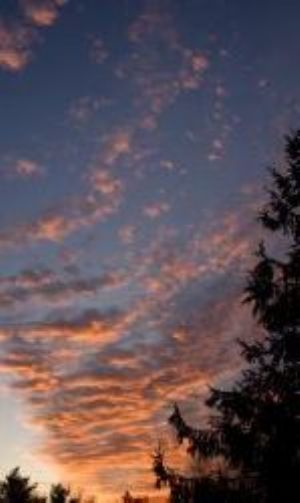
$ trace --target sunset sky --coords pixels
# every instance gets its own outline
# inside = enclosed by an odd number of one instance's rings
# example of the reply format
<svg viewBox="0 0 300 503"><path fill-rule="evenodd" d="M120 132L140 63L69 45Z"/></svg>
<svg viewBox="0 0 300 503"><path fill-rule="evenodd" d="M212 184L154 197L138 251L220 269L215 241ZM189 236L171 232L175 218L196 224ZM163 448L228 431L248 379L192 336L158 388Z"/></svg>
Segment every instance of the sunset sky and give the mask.
<svg viewBox="0 0 300 503"><path fill-rule="evenodd" d="M299 125L300 105L300 2L296 0L1 0L0 5L0 344L0 474L17 465L43 485L60 480L99 494L102 500L113 501L127 489L137 493L152 493L151 454L158 440L167 436L167 418L175 400L192 422L204 420L206 412L202 403L209 385L230 382L241 367L235 339L252 334L254 329L248 310L240 305L243 283L261 232L254 218L264 199L263 188L267 181L267 166L281 158L283 135Z"/></svg>

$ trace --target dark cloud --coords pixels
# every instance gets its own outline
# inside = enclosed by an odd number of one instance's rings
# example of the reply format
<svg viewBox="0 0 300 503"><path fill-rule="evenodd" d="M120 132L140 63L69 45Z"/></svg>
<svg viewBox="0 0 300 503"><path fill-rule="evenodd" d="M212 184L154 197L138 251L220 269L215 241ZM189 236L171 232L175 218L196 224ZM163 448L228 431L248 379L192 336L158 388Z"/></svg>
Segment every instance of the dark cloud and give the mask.
<svg viewBox="0 0 300 503"><path fill-rule="evenodd" d="M97 277L87 278L76 277L72 279L68 278L64 280L57 274L50 270L45 269L43 270L25 270L14 276L0 277L0 309L2 309L22 303L35 302L58 303L75 301L76 297L94 296L99 292L106 289L116 288L122 286L125 279L124 275L118 272L112 273L105 273Z"/></svg>

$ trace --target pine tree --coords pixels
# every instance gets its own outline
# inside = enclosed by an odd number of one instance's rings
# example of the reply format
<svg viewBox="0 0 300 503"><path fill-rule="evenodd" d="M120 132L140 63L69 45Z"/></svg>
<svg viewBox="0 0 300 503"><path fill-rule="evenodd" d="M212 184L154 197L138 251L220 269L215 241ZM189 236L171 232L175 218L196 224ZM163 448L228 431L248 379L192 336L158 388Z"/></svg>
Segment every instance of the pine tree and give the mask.
<svg viewBox="0 0 300 503"><path fill-rule="evenodd" d="M51 486L51 488L49 498L50 503L80 503L82 497L78 496L72 495L69 487L66 487L60 483Z"/></svg>
<svg viewBox="0 0 300 503"><path fill-rule="evenodd" d="M20 472L19 468L17 467L10 472L0 484L0 503L35 503L40 502L45 500L39 497L36 492L37 486L36 484L31 484L29 477L23 477Z"/></svg>
<svg viewBox="0 0 300 503"><path fill-rule="evenodd" d="M285 169L272 168L271 175L273 184L268 193L269 200L259 215L259 221L265 229L284 239L285 249L275 257L270 255L264 242L259 245L256 264L249 276L245 292L245 302L252 304L254 314L265 335L261 339L250 342L240 342L247 365L241 376L230 390L211 389L207 404L214 412L207 429L199 430L187 425L176 405L169 421L175 429L179 442L187 441L189 454L209 460L219 457L223 458L229 468L227 472L227 485L232 488L223 501L258 501L262 503L275 503L298 500L300 493L300 340L300 130L286 138ZM174 484L177 480L177 493L189 486L190 490L180 501L200 501L196 488L202 480L189 481L165 467L163 458L159 452L154 459L154 468L159 482L168 484L174 493ZM216 474L212 474L210 478L218 484ZM237 487L240 500L235 500Z"/></svg>

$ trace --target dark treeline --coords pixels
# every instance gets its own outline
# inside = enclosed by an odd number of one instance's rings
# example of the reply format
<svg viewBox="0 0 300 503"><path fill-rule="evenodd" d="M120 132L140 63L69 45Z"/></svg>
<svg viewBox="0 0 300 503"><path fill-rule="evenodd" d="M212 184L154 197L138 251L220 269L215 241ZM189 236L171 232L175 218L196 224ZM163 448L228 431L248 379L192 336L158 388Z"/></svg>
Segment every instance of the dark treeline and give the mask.
<svg viewBox="0 0 300 503"><path fill-rule="evenodd" d="M80 495L74 495L69 487L67 487L59 483L51 486L49 494L45 495L39 489L38 484L31 482L30 478L23 475L18 467L16 467L7 474L3 480L0 480L0 503L95 503L96 499L97 498L91 497L83 499ZM149 497L138 497L134 496L127 490L120 499L120 503L149 503Z"/></svg>
<svg viewBox="0 0 300 503"><path fill-rule="evenodd" d="M209 502L214 503L278 503L300 501L300 344L299 340L300 330L300 130L286 139L285 164L281 169L271 168L272 185L267 193L267 201L259 215L260 224L273 234L273 248L281 251L273 257L265 242L260 243L256 255L256 263L248 278L245 289L244 302L251 304L261 333L250 341L239 341L246 368L231 389L211 389L206 403L212 412L208 427L201 429L192 427L186 423L179 408L175 406L169 421L176 433L179 442L185 445L188 453L195 461L212 467L208 474L195 477L184 476L166 465L163 453L159 448L154 457L154 468L158 487L169 486L171 503ZM280 246L275 247L277 237Z"/></svg>
<svg viewBox="0 0 300 503"><path fill-rule="evenodd" d="M185 444L188 456L195 462L212 468L203 475L186 476L166 465L163 451L159 448L155 454L153 467L158 487L169 487L169 503L278 503L300 501L300 314L300 130L286 139L285 166L271 169L272 185L267 194L268 200L259 215L261 225L280 239L280 254L273 256L264 242L260 243L256 255L256 263L246 282L244 301L251 304L260 330L260 335L255 334L252 341L239 341L245 364L244 370L230 389L211 389L206 403L212 412L207 428L198 429L187 424L176 404L169 421L176 433L179 443ZM47 497L41 496L36 485L31 483L29 478L23 477L18 469L13 469L0 484L0 503L78 503L81 498L73 495L69 489L59 484L53 485ZM144 503L147 499L134 498L127 491L121 499L124 503Z"/></svg>
<svg viewBox="0 0 300 503"><path fill-rule="evenodd" d="M47 503L45 502L54 503L80 503L81 499L80 497L72 495L70 489L60 484L52 485L48 496L41 495L41 494L36 483L31 483L30 478L22 475L18 467L12 470L0 483L0 503Z"/></svg>

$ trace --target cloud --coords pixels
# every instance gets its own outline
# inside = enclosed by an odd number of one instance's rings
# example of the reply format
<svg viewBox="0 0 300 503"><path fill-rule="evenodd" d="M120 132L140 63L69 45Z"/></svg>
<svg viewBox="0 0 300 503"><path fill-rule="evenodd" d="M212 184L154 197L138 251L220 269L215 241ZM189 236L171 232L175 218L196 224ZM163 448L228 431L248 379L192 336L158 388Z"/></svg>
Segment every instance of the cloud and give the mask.
<svg viewBox="0 0 300 503"><path fill-rule="evenodd" d="M100 169L98 170L94 170L91 176L91 183L93 187L94 191L98 192L105 196L118 196L122 190L122 184L121 180L113 177L111 173L108 170Z"/></svg>
<svg viewBox="0 0 300 503"><path fill-rule="evenodd" d="M58 17L60 9L68 0L20 0L21 15L20 15L18 21L0 19L0 68L12 72L19 72L27 67L33 57L33 47L35 43L39 38L39 30L54 24Z"/></svg>
<svg viewBox="0 0 300 503"><path fill-rule="evenodd" d="M15 179L24 180L30 180L37 179L45 175L46 170L43 165L36 160L31 157L24 156L18 157L11 155L5 155L1 157L0 173L7 181L15 181Z"/></svg>
<svg viewBox="0 0 300 503"><path fill-rule="evenodd" d="M53 371L51 365L47 365L45 359L44 362L39 354L39 356L32 353L32 351L26 353L23 348L17 348L13 351L11 351L9 355L1 360L0 365L0 372L4 374L17 377L14 383L14 388L23 393L27 394L29 392L32 396L36 393L47 393L56 388L58 382L57 378L53 375Z"/></svg>
<svg viewBox="0 0 300 503"><path fill-rule="evenodd" d="M31 29L20 24L12 23L6 23L0 19L0 67L11 72L16 72L25 68L32 58L31 46L34 39L34 34Z"/></svg>
<svg viewBox="0 0 300 503"><path fill-rule="evenodd" d="M86 313L69 321L57 320L47 326L22 331L22 340L10 339L10 355L3 359L0 366L1 371L14 377L14 388L26 397L31 405L31 424L43 430L46 440L43 449L44 455L50 456L63 466L67 474L66 480L75 482L81 477L93 484L97 479L102 492L122 491L128 475L134 469L137 483L143 482L151 488L153 481L148 471L151 451L155 444L157 434L164 432L164 423L167 413L166 409L174 400L195 402L195 394L204 396L207 386L232 373L233 363L235 372L240 363L232 341L250 319L240 308L238 298L234 292L227 292L227 299L210 302L200 307L197 303L181 322L161 326L161 338L151 343L137 339L126 349L122 347L118 326L122 321L122 313ZM117 487L112 477L115 465L122 466ZM63 346L64 350L70 348L70 358L58 350ZM180 341L173 336L179 329L183 332Z"/></svg>
<svg viewBox="0 0 300 503"><path fill-rule="evenodd" d="M69 0L21 0L21 7L23 11L24 15L30 23L38 27L45 27L53 25L57 19L59 14L59 8L63 6Z"/></svg>
<svg viewBox="0 0 300 503"><path fill-rule="evenodd" d="M123 187L122 182L107 171L94 167L89 177L87 177L87 184L85 188L85 193L75 199L62 201L60 208L53 210L49 210L31 222L16 224L13 228L4 230L0 233L0 243L3 248L16 247L20 242L25 245L33 245L40 242L47 241L55 243L61 242L70 235L74 233L104 221L117 212L121 204Z"/></svg>
<svg viewBox="0 0 300 503"><path fill-rule="evenodd" d="M109 98L103 96L97 97L86 96L82 96L74 101L69 109L68 114L70 119L74 125L83 125L89 121L93 117L101 110L110 106L113 104L113 100Z"/></svg>
<svg viewBox="0 0 300 503"><path fill-rule="evenodd" d="M234 270L236 279L245 274L251 263L251 252L254 247L254 242L258 240L259 234L248 216L247 211L251 216L251 207L253 202L249 205L247 204L237 212L233 210L228 212L219 220L212 217L205 230L193 228L184 242L178 239L177 231L167 233L166 229L162 229L152 241L144 254L134 258L134 265L132 265L135 281L142 285L150 297L157 300L158 305L164 302L171 302L179 292L184 292L192 289L195 285L209 282L214 278L218 278Z"/></svg>
<svg viewBox="0 0 300 503"><path fill-rule="evenodd" d="M98 65L100 65L104 63L107 59L109 55L108 51L105 46L103 41L101 38L97 37L98 38L92 38L91 42L90 53L90 58L92 62Z"/></svg>
<svg viewBox="0 0 300 503"><path fill-rule="evenodd" d="M13 182L17 179L20 180L37 180L42 177L46 174L46 170L44 166L38 161L28 156L22 156L18 157L14 155L3 155L0 160L0 174L6 181Z"/></svg>
<svg viewBox="0 0 300 503"><path fill-rule="evenodd" d="M164 214L168 212L170 209L170 205L166 202L161 201L163 202L160 202L154 203L145 207L143 211L145 215L146 216L151 219L155 219L160 217Z"/></svg>
<svg viewBox="0 0 300 503"><path fill-rule="evenodd" d="M24 396L29 404L31 426L42 429L45 440L40 454L55 460L62 468L65 480L69 482L89 484L103 494L122 493L128 481L151 492L153 478L149 472L151 451L160 435L165 435L168 409L175 400L179 402L191 420L204 420L207 412L202 403L208 386L230 381L241 367L241 361L234 340L239 336L250 337L256 330L248 309L241 306L241 274L248 265L249 250L256 235L241 209L229 212L218 223L212 218L205 232L194 230L186 241L177 243L177 234L161 232L151 246L145 245L145 255L133 256L127 270L128 290L125 309L83 310L74 306L68 315L55 312L37 324L3 330L2 343L4 351L0 369L13 383L15 391ZM73 278L69 281L59 283L51 270L39 271L25 271L15 276L1 278L0 288L24 288L30 295L43 296L47 299L94 293L115 280L106 276L84 280ZM104 176L104 192L114 192ZM121 466L116 484L114 466ZM129 293L131 288L136 292L131 298ZM236 280L232 279L234 269Z"/></svg>
<svg viewBox="0 0 300 503"><path fill-rule="evenodd" d="M204 420L207 411L201 404L208 385L229 381L240 368L240 361L234 339L241 334L248 338L255 329L247 309L240 306L242 276L250 264L249 255L257 236L245 215L251 215L250 206L212 214L195 210L197 221L188 221L178 196L186 188L176 176L184 170L171 151L160 153L160 144L165 141L173 149L170 135L160 135L160 119L182 96L199 91L210 69L210 56L200 47L191 47L182 40L170 15L158 7L158 2L146 2L147 6L128 29L129 53L125 62L116 67L115 76L128 81L118 83L127 100L127 89L132 98L129 121L122 110L122 121L98 112L112 103L111 98L87 96L75 100L68 113L76 125L82 126L95 119L95 127L88 131L88 140L74 150L84 157L86 148L89 157L78 177L76 159L68 175L66 192L80 185L78 196L62 198L55 207L45 208L28 221L20 221L0 233L1 249L13 247L21 261L27 252L32 252L31 263L44 252L51 263L76 257L69 268L26 268L0 277L0 303L3 317L16 320L12 327L1 326L0 372L11 384L13 392L25 399L28 419L32 427L43 431L41 452L59 465L66 481L97 487L104 493L122 493L129 483L152 490L153 478L149 472L151 451L158 437L164 434L170 404L178 400L193 420ZM26 26L34 35L56 23L63 2L26 0L23 5ZM12 166L19 176L31 178L39 174L40 166L30 158L22 157ZM208 154L223 157L226 135L221 129L213 138ZM92 59L99 64L103 63L107 55L102 39L92 41ZM20 51L28 51L21 70L31 60L34 44L28 33ZM172 206L162 195L172 193ZM219 87L216 93L218 101L225 95ZM73 147L71 134L65 147ZM117 249L116 239L126 246ZM97 240L98 250L93 249L93 239ZM189 138L196 142L197 137L191 132ZM39 249L25 249L39 244Z"/></svg>
<svg viewBox="0 0 300 503"><path fill-rule="evenodd" d="M133 225L124 225L119 229L118 234L119 237L121 242L128 245L135 243L134 242L136 231L136 227Z"/></svg>
<svg viewBox="0 0 300 503"><path fill-rule="evenodd" d="M45 215L40 217L31 223L18 224L12 229L3 230L0 234L0 243L3 248L15 248L22 242L23 245L33 245L39 242L48 241L55 243L58 243L62 241L79 227L86 222L80 218L68 218L61 215L51 214Z"/></svg>
<svg viewBox="0 0 300 503"><path fill-rule="evenodd" d="M107 135L103 138L104 146L103 155L102 159L104 164L111 166L115 164L120 158L131 153L132 143L132 131L127 128L117 130L111 134Z"/></svg>
<svg viewBox="0 0 300 503"><path fill-rule="evenodd" d="M29 178L33 177L38 176L42 173L42 169L36 161L30 159L22 158L16 161L15 167L15 171L18 176L25 178Z"/></svg>
<svg viewBox="0 0 300 503"><path fill-rule="evenodd" d="M39 327L30 329L30 337L34 339L42 337L53 339L64 337L72 343L75 342L91 344L95 347L101 347L116 340L122 335L122 330L127 317L121 313L112 309L107 312L101 312L91 309L84 312L78 316L70 319L62 318L47 322Z"/></svg>
<svg viewBox="0 0 300 503"><path fill-rule="evenodd" d="M200 48L192 49L186 46L176 30L172 16L168 9L153 4L147 3L143 11L130 25L128 31L128 38L133 48L132 54L127 63L119 66L116 70L116 75L122 79L130 78L137 89L136 105L144 112L141 122L141 126L150 130L156 127L159 116L170 106L175 102L182 92L197 91L201 87L204 76L210 65L208 57Z"/></svg>
<svg viewBox="0 0 300 503"><path fill-rule="evenodd" d="M125 277L121 272L110 272L89 278L83 278L79 277L64 279L59 275L48 269L25 270L16 275L0 277L0 309L5 310L9 307L23 306L27 303L32 303L68 304L72 302L77 298L83 299L85 297L95 297L99 292L110 289L118 288L124 285Z"/></svg>
<svg viewBox="0 0 300 503"><path fill-rule="evenodd" d="M69 220L62 216L53 214L54 215L47 215L43 217L26 230L28 233L28 240L39 241L47 240L52 241L59 241L72 232L76 224L74 220Z"/></svg>

